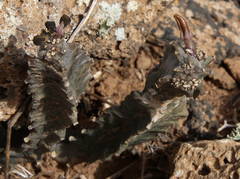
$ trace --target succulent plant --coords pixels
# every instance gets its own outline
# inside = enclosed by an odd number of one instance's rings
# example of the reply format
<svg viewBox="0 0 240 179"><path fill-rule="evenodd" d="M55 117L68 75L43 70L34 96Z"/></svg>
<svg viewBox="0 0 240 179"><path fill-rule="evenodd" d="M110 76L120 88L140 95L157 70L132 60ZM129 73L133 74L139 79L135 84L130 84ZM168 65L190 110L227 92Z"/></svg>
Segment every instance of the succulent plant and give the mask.
<svg viewBox="0 0 240 179"><path fill-rule="evenodd" d="M210 60L204 53L199 53L194 46L191 37L190 29L185 19L178 15L174 15L175 19L179 27L181 34L181 40L170 43L167 45L162 62L153 69L149 74L147 78L145 87L143 91L135 91L128 95L120 105L109 108L97 121L99 125L97 128L80 131L77 135L67 138L66 129L73 125L77 124L77 107L80 95L83 93L88 81L91 76L89 69L92 60L82 51L78 44L72 43L66 43L59 34L63 29L64 25L57 26L60 29L53 28L51 32L43 31L41 35L36 37L34 42L40 46L38 58L32 58L29 62L28 78L29 94L32 98L32 103L30 115L30 123L28 127L30 131L29 136L25 138L24 150L27 155L36 154L40 150L51 151L58 161L66 162L93 161L99 159L105 159L109 158L113 155L118 155L127 149L132 149L135 145L167 135L171 129L188 116L187 103L188 97L193 95L195 91L201 83L206 73L206 67Z"/></svg>
<svg viewBox="0 0 240 179"><path fill-rule="evenodd" d="M75 140L56 144L52 149L58 160L63 161L70 161L75 162L80 159L89 161L93 161L99 159L105 159L111 157L113 154L118 155L122 152L138 144L155 139L161 134L167 134L169 129L178 124L179 119L188 117L187 103L187 96L192 95L203 79L206 73L206 66L210 60L204 55L200 56L193 47L189 28L185 19L178 15L174 15L180 30L183 42L179 41L171 43L167 46L162 63L152 70L148 76L145 88L142 92L135 91L128 95L120 105L109 108L103 116L98 121L99 127L95 129L87 130L84 133L74 136Z"/></svg>
<svg viewBox="0 0 240 179"><path fill-rule="evenodd" d="M72 43L70 44L65 42L62 38L64 23L61 23L56 29L51 32L44 32L40 35L35 37L35 43L41 46L40 47L38 58L34 58L29 61L28 79L27 81L29 88L29 94L32 98L32 103L31 110L29 115L30 121L28 128L30 132L29 136L24 139L25 141L24 147L25 151L34 150L38 149L41 146L47 149L50 149L52 145L64 139L66 129L72 125L77 124L77 107L80 96L84 91L91 76L90 70L91 58L82 51L78 44Z"/></svg>

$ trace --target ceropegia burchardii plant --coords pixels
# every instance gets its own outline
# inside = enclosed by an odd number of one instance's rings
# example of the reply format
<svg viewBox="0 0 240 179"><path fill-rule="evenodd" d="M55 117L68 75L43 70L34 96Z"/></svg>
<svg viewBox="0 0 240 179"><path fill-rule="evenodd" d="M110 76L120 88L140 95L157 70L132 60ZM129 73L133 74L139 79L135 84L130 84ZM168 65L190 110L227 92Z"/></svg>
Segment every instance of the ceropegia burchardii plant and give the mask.
<svg viewBox="0 0 240 179"><path fill-rule="evenodd" d="M33 39L35 43L40 46L38 55L39 56L28 61L29 68L28 73L28 91L32 98L31 110L29 116L30 120L30 124L28 127L31 133L25 138L24 151L35 150L42 147L50 150L52 145L59 142L64 139L66 129L72 125L77 124L77 106L80 96L84 91L88 82L91 77L90 68L91 61L90 57L85 54L78 44L74 43L67 43L63 38L63 29L69 22L69 18L64 15L60 21L60 25L56 28L54 22L49 22L45 24L48 29L48 32L44 31Z"/></svg>
<svg viewBox="0 0 240 179"><path fill-rule="evenodd" d="M191 32L185 19L178 15L174 16L180 30L181 36L181 40L170 43L166 48L163 60L160 65L153 69L148 76L145 88L142 92L135 91L128 95L124 101L118 106L109 108L103 116L98 120L99 128L88 130L75 136L75 140L55 145L52 149L57 156L57 160L66 161L84 160L93 161L102 158L102 159L111 157L114 154L119 154L125 150L143 142L154 139L161 134L166 134L170 128L177 124L180 118L185 118L188 116L187 105L186 106L187 97L193 95L195 89L199 86L205 75L206 66L209 62L209 58L205 57L204 53L199 54L193 45Z"/></svg>

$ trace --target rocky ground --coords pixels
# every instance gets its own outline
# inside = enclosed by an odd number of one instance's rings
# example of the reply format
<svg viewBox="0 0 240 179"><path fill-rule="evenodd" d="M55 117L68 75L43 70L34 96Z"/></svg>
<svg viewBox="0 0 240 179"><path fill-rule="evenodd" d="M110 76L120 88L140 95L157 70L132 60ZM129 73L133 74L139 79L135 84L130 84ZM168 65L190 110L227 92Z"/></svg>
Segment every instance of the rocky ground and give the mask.
<svg viewBox="0 0 240 179"><path fill-rule="evenodd" d="M240 3L236 0L225 1L201 0L130 0L99 0L98 5L95 9L92 16L82 30L75 39L81 46L94 60L91 69L93 76L86 91L82 98L78 107L79 111L79 123L85 127L93 126L89 121L96 120L108 107L119 104L131 91L143 89L148 72L157 64L161 63L165 46L170 41L178 39L179 33L173 15L177 13L187 18L196 43L196 47L214 58L209 68L209 74L205 79L197 98L189 101L189 116L178 130L172 132L170 138L152 141L143 144L136 147L135 151L127 151L121 155L108 161L99 160L92 163L79 163L72 166L66 166L57 162L48 154L44 155L40 161L36 162L23 161L21 164L34 175L33 178L98 178L177 178L240 178L240 150L239 143L226 137L239 121L239 106L240 94L239 90L240 74ZM27 60L37 55L37 46L33 44L33 37L40 33L45 27L45 21L55 21L57 25L60 18L64 13L73 20L66 30L67 37L77 24L90 1L86 0L67 0L59 1L39 0L19 1L11 0L9 1L0 1L0 35L1 41L0 64L0 119L1 123L0 130L0 152L4 150L6 134L6 122L15 113L26 97L26 86L24 82L27 76ZM24 138L28 133L26 128L21 125L22 121L26 120L26 116L22 116L14 128L12 145L15 149L20 148ZM234 126L225 129L221 127L226 123ZM20 178L16 174L12 178ZM0 178L4 177L2 170Z"/></svg>

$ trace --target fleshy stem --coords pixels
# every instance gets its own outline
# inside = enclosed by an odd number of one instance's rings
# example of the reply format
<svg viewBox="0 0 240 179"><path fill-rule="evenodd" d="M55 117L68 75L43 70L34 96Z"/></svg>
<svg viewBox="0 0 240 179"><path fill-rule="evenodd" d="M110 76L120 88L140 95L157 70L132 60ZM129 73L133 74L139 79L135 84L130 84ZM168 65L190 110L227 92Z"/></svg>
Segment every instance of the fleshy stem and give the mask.
<svg viewBox="0 0 240 179"><path fill-rule="evenodd" d="M185 18L177 14L175 14L174 17L178 26L178 27L180 31L180 38L182 38L184 42L185 46L185 48L191 50L195 55L195 51L192 38L192 34L190 30L189 26Z"/></svg>
<svg viewBox="0 0 240 179"><path fill-rule="evenodd" d="M97 0L92 0L91 4L90 5L89 10L85 13L83 18L79 23L73 32L70 37L67 41L68 43L72 43L74 39L77 34L82 28L89 18L92 13L92 12L94 9L97 3Z"/></svg>

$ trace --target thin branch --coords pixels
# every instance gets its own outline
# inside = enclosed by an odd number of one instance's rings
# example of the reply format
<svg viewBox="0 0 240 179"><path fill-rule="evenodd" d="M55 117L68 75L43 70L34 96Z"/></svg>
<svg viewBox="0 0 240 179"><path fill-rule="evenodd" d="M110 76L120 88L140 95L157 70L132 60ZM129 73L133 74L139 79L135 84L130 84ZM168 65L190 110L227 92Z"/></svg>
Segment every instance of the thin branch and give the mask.
<svg viewBox="0 0 240 179"><path fill-rule="evenodd" d="M137 163L135 162L139 162L137 160L131 163L125 167L121 169L112 175L106 178L107 179L114 179L118 177L125 171L131 167L135 164Z"/></svg>
<svg viewBox="0 0 240 179"><path fill-rule="evenodd" d="M145 153L142 153L142 160L141 173L141 177L139 178L144 179L145 168L146 162L146 157Z"/></svg>
<svg viewBox="0 0 240 179"><path fill-rule="evenodd" d="M21 116L25 110L30 98L27 98L21 105L16 113L10 118L8 122L7 133L6 143L5 154L6 159L5 164L5 179L8 179L9 177L9 170L10 154L11 142L12 128Z"/></svg>
<svg viewBox="0 0 240 179"><path fill-rule="evenodd" d="M85 24L91 15L97 3L97 0L92 0L92 2L90 6L88 11L85 13L83 18L79 23L76 28L71 35L67 41L68 43L72 43L75 37L79 32Z"/></svg>
<svg viewBox="0 0 240 179"><path fill-rule="evenodd" d="M29 178L33 177L33 174L25 168L22 166L18 164L19 165L16 165L14 169L9 172L10 174L19 176L23 178Z"/></svg>

